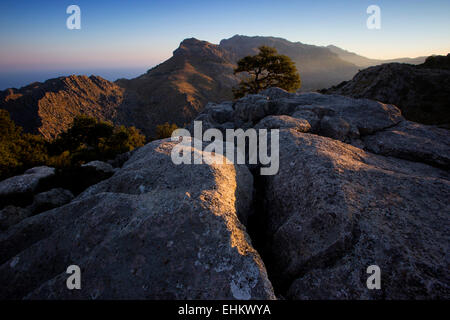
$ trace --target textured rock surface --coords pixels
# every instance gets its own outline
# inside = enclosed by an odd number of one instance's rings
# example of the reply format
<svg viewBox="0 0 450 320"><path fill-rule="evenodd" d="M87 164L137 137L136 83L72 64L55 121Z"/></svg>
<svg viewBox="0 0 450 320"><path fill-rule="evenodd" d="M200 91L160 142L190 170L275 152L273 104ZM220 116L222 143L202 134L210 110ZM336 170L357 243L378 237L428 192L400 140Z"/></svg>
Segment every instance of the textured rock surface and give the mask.
<svg viewBox="0 0 450 320"><path fill-rule="evenodd" d="M108 161L107 163L111 165L114 168L118 168L122 167L124 163L128 160L135 151L136 149L132 150L122 154L117 155L114 159Z"/></svg>
<svg viewBox="0 0 450 320"><path fill-rule="evenodd" d="M253 190L252 177L246 166L220 165L174 165L171 160L170 153L175 143L165 140L153 142L138 150L113 177L91 187L67 205L29 218L0 234L0 299L24 298L37 299L222 299L273 299L274 295L262 261L251 244L245 228L238 219L238 215L245 216L249 213ZM72 264L80 265L82 274L82 290L69 291L66 287L66 268Z"/></svg>
<svg viewBox="0 0 450 320"><path fill-rule="evenodd" d="M34 196L33 203L29 208L34 214L53 209L64 205L70 202L75 196L68 190L60 188L56 188L45 192L39 193Z"/></svg>
<svg viewBox="0 0 450 320"><path fill-rule="evenodd" d="M116 169L114 169L112 165L108 163L100 161L91 161L91 162L84 164L77 168L76 167L73 173L72 172L73 177L66 177L72 181L76 182L77 188L75 188L75 194L77 194L84 190L88 187L92 185L96 184L110 177L114 174ZM77 187L80 186L80 188Z"/></svg>
<svg viewBox="0 0 450 320"><path fill-rule="evenodd" d="M280 169L277 175L257 179L258 206L255 220L259 220L252 234L258 237L257 249L262 253L272 280L278 292L290 299L413 299L450 297L449 258L450 203L450 175L448 171L450 136L447 130L406 121L397 107L370 100L312 93L304 94L291 94L279 89L273 88L257 95L244 97L232 106L234 122L226 122L227 126L232 128L269 127L272 122L296 118L311 124L310 134L280 124L280 140ZM382 274L382 290L367 290L367 267L374 264L380 266ZM197 117L208 127L225 128L213 117L213 108L222 109L221 104L212 106Z"/></svg>
<svg viewBox="0 0 450 320"><path fill-rule="evenodd" d="M334 95L325 95L317 93L291 94L276 88L272 88L257 95L249 95L238 100L230 106L230 102L219 104L210 104L195 120L202 121L204 128L217 128L221 129L234 128L280 128L295 127L302 132L311 132L330 137L343 141L351 143L365 136L370 135L387 128L394 126L404 120L400 111L397 107L366 99L355 99L347 97ZM225 118L228 120L233 119L233 121L220 121L226 117L222 113L218 120L216 110L229 110L229 115Z"/></svg>
<svg viewBox="0 0 450 320"><path fill-rule="evenodd" d="M311 125L307 120L303 119L297 119L289 116L285 116L281 115L282 116L268 116L263 119L255 125L254 129L270 129L291 128L301 132L309 132L311 129Z"/></svg>
<svg viewBox="0 0 450 320"><path fill-rule="evenodd" d="M417 66L405 64L393 63L368 68L359 72L352 80L326 90L321 91L324 93L331 94L338 94L360 98L365 98L372 99L396 105L401 109L404 116L409 120L427 124L450 124L450 70L443 64L434 65L431 63L427 63ZM447 56L447 61L450 60L450 56Z"/></svg>
<svg viewBox="0 0 450 320"><path fill-rule="evenodd" d="M398 125L364 138L364 142L368 150L378 154L396 157L419 162L427 163L431 165L448 169L450 168L450 134L448 130L424 125L408 121L404 121Z"/></svg>
<svg viewBox="0 0 450 320"><path fill-rule="evenodd" d="M280 170L275 176L257 176L257 165L249 166L255 174L253 180L248 167L241 165L174 165L169 156L175 143L168 140L156 141L135 151L129 160L108 179L90 187L65 206L14 222L0 237L0 298L91 299L125 298L226 299L271 299L275 296L266 273L266 265L277 294L293 299L449 299L450 189L449 155L450 137L447 130L406 121L397 107L370 100L312 93L293 95L275 87L255 95L251 95L234 102L210 103L196 119L202 121L203 129L280 128ZM66 269L71 264L80 265L82 272L82 291L68 291L65 285ZM371 264L381 267L381 290L367 290L367 269ZM195 150L197 156L210 154ZM18 209L8 206L10 213ZM251 245L247 230L253 238Z"/></svg>
<svg viewBox="0 0 450 320"><path fill-rule="evenodd" d="M53 168L42 166L44 167L37 167L27 170L23 175L15 176L0 182L0 207L11 204L23 206L32 202L33 194L38 189L44 180L50 178L55 175L55 169Z"/></svg>
<svg viewBox="0 0 450 320"><path fill-rule="evenodd" d="M449 297L450 292L448 271L449 219L450 175L446 172L421 164L378 156L329 138L283 130L280 139L280 170L278 174L267 178L264 191L268 222L269 249L275 272L286 285L297 278L289 291L289 297L296 299L353 299L377 298L400 299ZM382 271L382 289L370 291L365 287L366 268L371 265L379 265Z"/></svg>
<svg viewBox="0 0 450 320"><path fill-rule="evenodd" d="M32 212L30 210L23 208L11 206L8 206L1 210L0 211L0 230L5 230L14 225L18 223L24 219L30 216L31 216Z"/></svg>
<svg viewBox="0 0 450 320"><path fill-rule="evenodd" d="M107 173L105 174L112 173L110 174L114 173L114 169L112 165L108 163L100 161L92 161L80 166L83 168L91 168L102 173Z"/></svg>

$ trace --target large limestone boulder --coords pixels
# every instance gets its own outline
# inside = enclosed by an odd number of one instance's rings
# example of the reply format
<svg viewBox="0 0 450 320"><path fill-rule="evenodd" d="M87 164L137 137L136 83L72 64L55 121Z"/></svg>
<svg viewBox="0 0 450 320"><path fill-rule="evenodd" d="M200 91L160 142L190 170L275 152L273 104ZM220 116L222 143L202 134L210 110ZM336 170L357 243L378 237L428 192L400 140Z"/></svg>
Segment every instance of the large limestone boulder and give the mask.
<svg viewBox="0 0 450 320"><path fill-rule="evenodd" d="M266 177L262 186L265 212L268 260L271 264L270 271L277 287L286 290L288 298L297 299L369 299L376 298L395 299L450 298L449 256L450 173L424 164L376 155L333 139L286 129L280 131L280 169L277 175ZM382 290L368 290L366 286L367 275L366 270L371 265L377 265L381 268Z"/></svg>
<svg viewBox="0 0 450 320"><path fill-rule="evenodd" d="M265 269L265 264L278 294L289 299L395 299L450 298L449 258L450 198L449 148L450 136L446 130L406 121L396 106L368 100L314 93L293 94L273 87L256 95L250 95L233 102L209 103L196 120L202 121L203 129L280 129L280 170L274 176L258 176L258 165L250 165L254 179L245 165L174 165L170 156L175 143L168 140L155 141L135 151L120 169L93 162L88 169L106 168L110 178L90 187L68 204L29 218L23 211L0 235L0 298L54 299L197 299L272 299L275 295ZM82 289L71 291L66 288L66 268L72 264L80 265L82 273ZM381 290L369 290L366 285L367 267L377 265L381 270ZM214 155L189 148L195 156L209 159ZM4 217L12 217L17 208L9 207ZM253 238L251 244L247 229Z"/></svg>
<svg viewBox="0 0 450 320"><path fill-rule="evenodd" d="M34 197L32 205L28 208L35 214L62 206L70 202L75 196L68 190L60 188L55 188L48 191L36 194Z"/></svg>
<svg viewBox="0 0 450 320"><path fill-rule="evenodd" d="M43 166L41 167L37 167L27 170L23 175L15 176L0 182L0 208L6 205L11 205L24 206L31 203L33 198L33 193L37 191L45 180L55 176L55 169L49 167Z"/></svg>
<svg viewBox="0 0 450 320"><path fill-rule="evenodd" d="M209 104L195 120L202 121L204 129L211 128L225 129L232 128L278 128L297 127L300 132L311 132L336 139L344 142L361 144L361 138L394 126L404 120L400 111L396 106L366 99L356 99L348 97L315 93L292 94L278 88L272 88L255 95L249 95L240 99L233 103L227 102L220 104Z"/></svg>
<svg viewBox="0 0 450 320"><path fill-rule="evenodd" d="M100 172L106 174L112 174L114 173L114 169L112 165L108 163L96 160L95 160L82 165L81 166L82 168L87 169L92 169L98 172Z"/></svg>
<svg viewBox="0 0 450 320"><path fill-rule="evenodd" d="M14 225L18 223L24 219L32 215L31 211L25 208L23 208L12 206L8 206L1 210L0 211L0 230L5 230Z"/></svg>
<svg viewBox="0 0 450 320"><path fill-rule="evenodd" d="M253 189L252 176L245 166L211 164L193 165L175 165L171 160L171 151L176 143L168 140L159 140L151 143L139 149L111 178L91 187L67 205L26 219L0 235L0 299L247 299L271 299L275 297L263 263L259 255L252 246L245 227L238 218L249 215ZM81 267L81 290L68 290L66 286L66 268L73 264ZM192 150L195 156L212 156L199 150Z"/></svg>

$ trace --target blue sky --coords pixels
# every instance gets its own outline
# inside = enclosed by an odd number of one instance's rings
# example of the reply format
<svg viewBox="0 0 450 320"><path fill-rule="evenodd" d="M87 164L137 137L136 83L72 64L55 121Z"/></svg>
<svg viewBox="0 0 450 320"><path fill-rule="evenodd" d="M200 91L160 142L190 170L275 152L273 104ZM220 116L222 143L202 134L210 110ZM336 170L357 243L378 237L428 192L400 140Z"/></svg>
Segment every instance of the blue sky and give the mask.
<svg viewBox="0 0 450 320"><path fill-rule="evenodd" d="M97 0L45 1L1 0L0 5L0 73L18 75L22 72L63 72L73 70L123 70L124 77L136 74L168 58L184 38L194 37L216 43L235 34L277 36L293 41L319 45L333 44L348 50L373 58L413 57L423 55L450 53L450 0L400 0L282 1L254 0L202 1L177 1ZM81 7L81 30L67 30L66 25L66 9L71 3ZM372 4L380 5L382 22L380 31L366 29L367 7Z"/></svg>

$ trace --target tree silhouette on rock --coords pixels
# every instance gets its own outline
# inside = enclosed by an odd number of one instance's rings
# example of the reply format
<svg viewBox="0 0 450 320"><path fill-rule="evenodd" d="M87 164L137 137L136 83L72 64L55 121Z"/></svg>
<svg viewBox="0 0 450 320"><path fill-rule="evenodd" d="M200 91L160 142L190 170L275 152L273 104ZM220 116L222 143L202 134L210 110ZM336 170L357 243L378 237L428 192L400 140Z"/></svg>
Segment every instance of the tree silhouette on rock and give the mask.
<svg viewBox="0 0 450 320"><path fill-rule="evenodd" d="M290 92L294 92L301 87L301 83L300 76L293 61L288 56L279 54L275 48L264 46L260 46L258 55L244 57L237 62L237 67L234 71L235 74L245 72L248 76L241 81L238 87L233 89L234 97L237 99L249 94L254 94L271 87L278 87L286 90Z"/></svg>

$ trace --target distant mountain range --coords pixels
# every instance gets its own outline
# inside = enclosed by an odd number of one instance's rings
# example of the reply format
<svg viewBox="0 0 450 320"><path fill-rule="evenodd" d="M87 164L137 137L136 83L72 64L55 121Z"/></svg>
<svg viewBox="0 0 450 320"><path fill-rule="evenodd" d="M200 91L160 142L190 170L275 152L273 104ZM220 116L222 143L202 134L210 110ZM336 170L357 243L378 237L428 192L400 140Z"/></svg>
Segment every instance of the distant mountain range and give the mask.
<svg viewBox="0 0 450 320"><path fill-rule="evenodd" d="M50 140L68 127L75 115L84 114L119 124L136 126L148 136L153 136L156 125L166 122L176 123L180 126L191 121L202 109L205 104L210 101L216 102L232 99L231 88L239 83L239 77L233 74L233 69L240 58L257 53L260 45L268 45L276 48L279 53L287 55L295 62L302 79L302 91L309 91L329 87L350 79L362 68L391 61L375 60L369 59L333 46L323 47L288 41L284 39L271 37L250 37L237 35L229 39L222 40L218 45L192 38L184 40L169 59L140 76L131 80L123 79L111 82L96 76L73 76L51 79L42 83L33 83L19 89L9 89L0 92L0 107L9 111L13 120L28 132L39 133ZM424 57L413 59L397 59L396 62L420 63L424 61Z"/></svg>
<svg viewBox="0 0 450 320"><path fill-rule="evenodd" d="M426 60L427 56L423 56L414 58L403 58L384 60L376 59L372 59L364 57L352 52L347 51L333 45L326 46L332 52L338 55L340 59L341 59L362 68L366 68L372 66L388 63L404 63L416 65L421 64Z"/></svg>

